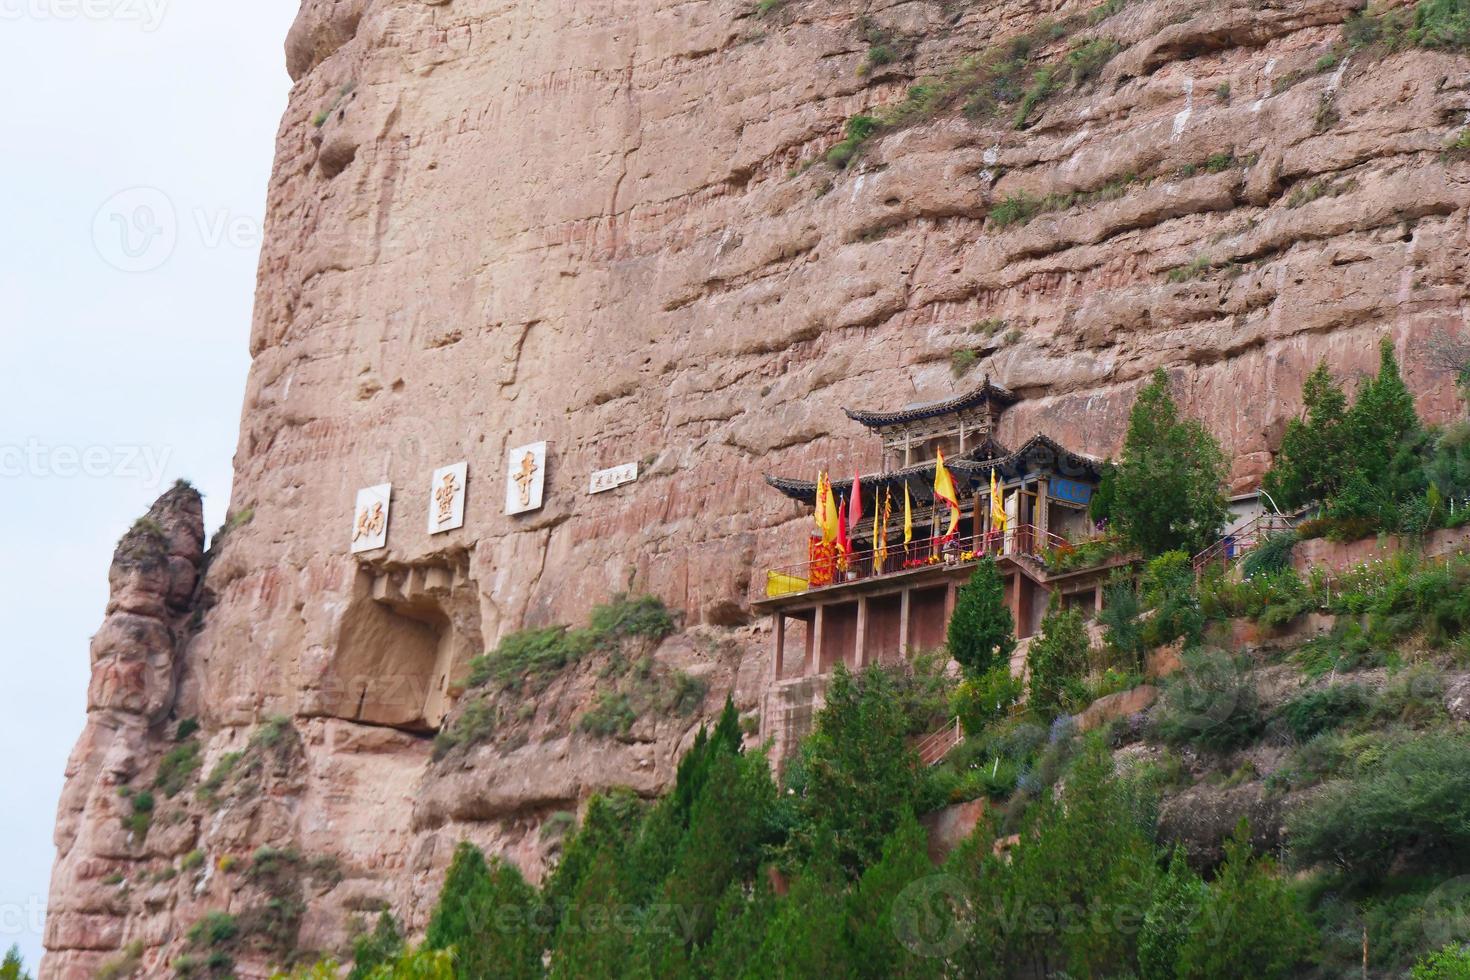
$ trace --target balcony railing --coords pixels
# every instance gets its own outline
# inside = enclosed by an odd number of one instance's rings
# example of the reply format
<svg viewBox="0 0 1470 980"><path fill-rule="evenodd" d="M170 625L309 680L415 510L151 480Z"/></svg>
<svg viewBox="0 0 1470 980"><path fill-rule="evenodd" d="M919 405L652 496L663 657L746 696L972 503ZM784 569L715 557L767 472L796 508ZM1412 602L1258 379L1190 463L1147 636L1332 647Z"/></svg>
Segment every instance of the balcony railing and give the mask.
<svg viewBox="0 0 1470 980"><path fill-rule="evenodd" d="M857 551L847 558L809 560L769 569L764 582L755 583L756 598L776 598L804 593L814 589L883 577L929 567L971 564L986 556L1025 556L1041 560L1048 549L1077 545L1031 525L1020 525L1004 532L995 531L979 535L960 537L948 542L936 537L915 540L908 545L890 546L885 557L873 550Z"/></svg>
<svg viewBox="0 0 1470 980"><path fill-rule="evenodd" d="M1238 560L1274 535L1293 531L1293 526L1290 520L1283 516L1275 514L1263 514L1226 536L1195 556L1193 560L1194 571L1199 574L1214 564L1227 569Z"/></svg>

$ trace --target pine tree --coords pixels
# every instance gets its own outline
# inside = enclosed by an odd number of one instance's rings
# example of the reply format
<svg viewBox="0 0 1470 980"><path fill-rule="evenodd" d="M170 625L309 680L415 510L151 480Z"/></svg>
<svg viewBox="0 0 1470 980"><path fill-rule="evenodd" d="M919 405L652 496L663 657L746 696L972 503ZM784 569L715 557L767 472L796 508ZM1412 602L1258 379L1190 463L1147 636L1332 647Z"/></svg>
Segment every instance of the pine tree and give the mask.
<svg viewBox="0 0 1470 980"><path fill-rule="evenodd" d="M377 967L394 962L405 952L406 944L397 921L390 912L385 910L380 913L375 929L371 932L359 937L354 943L354 965L347 980L366 980Z"/></svg>
<svg viewBox="0 0 1470 980"><path fill-rule="evenodd" d="M993 558L985 557L977 565L969 581L958 590L955 608L948 627L948 645L950 656L959 663L967 677L978 678L1000 665L1009 665L1009 659L1016 646L1013 618L1005 603L1004 582Z"/></svg>
<svg viewBox="0 0 1470 980"><path fill-rule="evenodd" d="M609 854L601 853L583 877L562 919L551 954L549 975L552 980L613 980L627 975L636 947L634 937L629 931L629 920L623 913L627 906L620 891L617 871Z"/></svg>
<svg viewBox="0 0 1470 980"><path fill-rule="evenodd" d="M1160 369L1140 391L1131 412L1129 426L1113 483L1112 520L1127 542L1149 557L1175 548L1195 553L1210 545L1224 523L1229 510L1222 490L1226 476L1226 462L1217 442L1197 420L1180 418L1164 372Z"/></svg>
<svg viewBox="0 0 1470 980"><path fill-rule="evenodd" d="M461 842L454 854L439 901L429 923L424 946L430 950L454 950L455 974L461 980L489 980L494 977L515 980L541 976L542 937L536 926L537 896L515 867L497 858L488 863L480 850L468 842Z"/></svg>
<svg viewBox="0 0 1470 980"><path fill-rule="evenodd" d="M1138 955L1141 980L1174 980L1181 949L1196 927L1196 921L1206 894L1206 884L1188 867L1182 848L1176 846L1166 872L1161 879L1141 924Z"/></svg>
<svg viewBox="0 0 1470 980"><path fill-rule="evenodd" d="M1052 609L1043 619L1040 635L1032 641L1027 655L1030 678L1029 707L1047 721L1066 709L1088 666L1089 638L1081 614L1075 610Z"/></svg>
<svg viewBox="0 0 1470 980"><path fill-rule="evenodd" d="M1303 383L1304 418L1290 420L1273 465L1263 479L1263 486L1280 507L1291 508L1331 498L1347 477L1347 400L1342 388L1336 383L1323 360Z"/></svg>
<svg viewBox="0 0 1470 980"><path fill-rule="evenodd" d="M1205 897L1197 923L1180 950L1177 977L1206 980L1227 975L1267 979L1290 977L1315 951L1316 937L1302 911L1299 900L1277 873L1275 863L1268 857L1253 860L1248 822L1242 820L1231 840L1225 844L1225 861Z"/></svg>
<svg viewBox="0 0 1470 980"><path fill-rule="evenodd" d="M765 940L766 934L777 910L777 901L762 875L749 890L739 882L730 885L717 908L715 931L709 942L699 950L696 958L697 974L715 980L742 980L760 975L752 972L751 968Z"/></svg>
<svg viewBox="0 0 1470 980"><path fill-rule="evenodd" d="M884 845L882 858L865 872L848 899L848 941L865 976L918 978L942 976L943 960L910 950L900 942L901 930L894 916L903 912L901 897L910 886L936 872L928 856L928 837L912 814L906 814Z"/></svg>
<svg viewBox="0 0 1470 980"><path fill-rule="evenodd" d="M1380 346L1380 366L1377 376L1365 382L1345 419L1347 453L1351 467L1360 472L1369 483L1381 485L1390 475L1393 463L1401 448L1412 441L1422 427L1414 407L1413 398L1402 378L1391 340L1385 337Z"/></svg>
<svg viewBox="0 0 1470 980"><path fill-rule="evenodd" d="M804 787L800 802L803 824L795 830L798 847L813 856L829 845L839 866L853 879L880 856L883 842L915 804L923 778L919 760L906 737L907 721L895 698L893 684L885 671L875 665L854 676L839 664L827 689L826 705L817 717L815 730L803 746Z"/></svg>
<svg viewBox="0 0 1470 980"><path fill-rule="evenodd" d="M12 946L5 955L3 961L0 961L0 980L31 980L31 976L25 969L18 946Z"/></svg>

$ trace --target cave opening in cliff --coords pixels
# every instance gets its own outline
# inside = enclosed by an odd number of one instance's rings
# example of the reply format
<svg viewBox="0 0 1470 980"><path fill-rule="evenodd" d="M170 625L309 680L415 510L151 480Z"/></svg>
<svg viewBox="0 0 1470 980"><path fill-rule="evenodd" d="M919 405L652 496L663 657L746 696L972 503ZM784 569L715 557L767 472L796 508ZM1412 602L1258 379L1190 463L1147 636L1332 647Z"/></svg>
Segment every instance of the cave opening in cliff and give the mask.
<svg viewBox="0 0 1470 980"><path fill-rule="evenodd" d="M338 640L323 687L325 713L359 723L386 726L426 735L438 731L458 694L470 660L481 652L478 607L473 586L453 569L435 566L390 573L364 573L341 623Z"/></svg>

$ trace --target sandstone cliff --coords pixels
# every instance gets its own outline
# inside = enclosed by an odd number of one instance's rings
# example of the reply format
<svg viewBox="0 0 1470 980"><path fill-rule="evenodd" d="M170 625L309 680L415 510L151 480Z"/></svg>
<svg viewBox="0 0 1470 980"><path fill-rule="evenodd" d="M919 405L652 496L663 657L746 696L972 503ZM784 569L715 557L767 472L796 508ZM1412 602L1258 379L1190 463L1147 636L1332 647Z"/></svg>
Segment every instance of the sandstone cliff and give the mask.
<svg viewBox="0 0 1470 980"><path fill-rule="evenodd" d="M728 691L747 713L760 709L767 649L741 608L758 568L794 559L803 517L759 476L876 464L876 445L842 417L841 406L887 407L947 393L987 372L1026 398L1003 419L1002 442L1044 431L1083 452L1112 452L1140 378L1166 367L1185 409L1202 416L1233 458L1232 480L1245 488L1264 470L1307 371L1323 356L1343 376L1375 364L1377 336L1392 336L1429 419L1456 411L1451 388L1423 352L1435 331L1464 329L1470 165L1447 147L1470 110L1470 61L1449 52L1344 48L1343 27L1362 0L1138 0L1112 3L829 0L575 3L571 0L305 0L285 53L295 86L277 141L228 534L215 538L205 577L197 501L185 488L169 493L119 548L108 615L95 642L89 722L71 763L60 815L44 977L87 977L108 960L161 971L208 909L251 915L284 896L301 914L241 954L241 975L257 975L288 949L335 949L354 916L387 905L419 927L455 841L467 836L539 871L555 840L541 828L603 786L659 792L697 719L659 717L625 740L602 740L566 725L596 692L595 675L569 678L554 707L538 704L522 744L497 742L434 765L428 735L441 719L431 664L447 643L458 682L468 658L519 626L582 621L590 604L625 588L658 594L702 628L665 642L656 658L708 681L707 716ZM1023 114L919 108L867 140L844 169L823 161L851 117L925 99L909 87L954 77L966 58L1024 36L1036 64L1061 64L1091 41L1093 57ZM541 438L551 442L547 508L511 519L498 506L506 449ZM467 526L432 539L423 528L432 468L466 458L472 466ZM395 517L387 550L354 560L347 547L356 488L393 482ZM591 470L638 460L642 479L607 495L585 493ZM260 850L291 874L248 876ZM955 351L975 353L968 378L953 377ZM168 776L182 764L187 787L170 798Z"/></svg>

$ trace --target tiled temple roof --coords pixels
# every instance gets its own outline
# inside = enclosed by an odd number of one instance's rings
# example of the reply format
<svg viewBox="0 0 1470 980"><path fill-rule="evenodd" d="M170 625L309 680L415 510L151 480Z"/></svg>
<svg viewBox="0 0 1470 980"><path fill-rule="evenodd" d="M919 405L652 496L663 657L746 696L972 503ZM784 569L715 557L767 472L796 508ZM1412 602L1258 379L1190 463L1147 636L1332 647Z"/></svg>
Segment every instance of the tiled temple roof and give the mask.
<svg viewBox="0 0 1470 980"><path fill-rule="evenodd" d="M1100 479L1102 464L1098 459L1069 451L1045 435L1037 434L1020 449L1012 452L990 439L963 454L948 458L945 463L962 483L966 477L973 483L982 483L987 480L992 469L1007 480L1044 470L1066 477ZM935 464L930 462L886 473L860 476L865 491L886 486L900 487L907 482L916 501L925 503L929 499ZM791 499L815 505L816 482L766 475L768 484ZM852 480L834 480L832 484L834 493L843 496L850 495Z"/></svg>
<svg viewBox="0 0 1470 980"><path fill-rule="evenodd" d="M1020 398L1005 388L992 384L988 376L980 386L970 391L944 400L914 405L895 411L886 412L849 409L844 410L849 418L869 428L882 428L957 413L992 402L1005 406L1015 404Z"/></svg>

